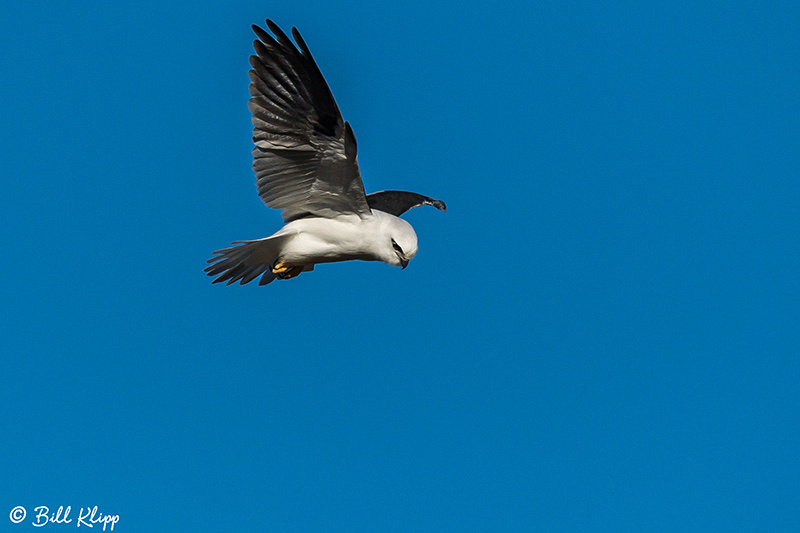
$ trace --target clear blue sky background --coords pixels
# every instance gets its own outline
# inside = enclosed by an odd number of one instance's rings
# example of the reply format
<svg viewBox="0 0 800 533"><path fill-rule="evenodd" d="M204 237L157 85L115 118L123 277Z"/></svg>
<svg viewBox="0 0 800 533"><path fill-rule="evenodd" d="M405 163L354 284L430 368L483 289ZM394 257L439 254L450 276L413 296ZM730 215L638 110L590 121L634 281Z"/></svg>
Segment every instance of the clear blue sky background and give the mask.
<svg viewBox="0 0 800 533"><path fill-rule="evenodd" d="M13 506L93 506L121 517L115 531L251 531L798 530L800 526L800 104L800 10L797 3L623 2L519 3L425 2L271 2L209 3L146 0L134 2L17 2L3 6L0 40L2 319L0 323L0 531L31 531L30 521L14 527L7 515ZM247 72L254 24L267 18L302 31L356 136L367 191L399 187L444 199L450 210L417 209L407 215L420 236L420 252L406 271L371 263L335 264L269 287L212 285L202 270L210 253L233 240L265 237L280 226L279 214L264 207L256 195L251 165Z"/></svg>

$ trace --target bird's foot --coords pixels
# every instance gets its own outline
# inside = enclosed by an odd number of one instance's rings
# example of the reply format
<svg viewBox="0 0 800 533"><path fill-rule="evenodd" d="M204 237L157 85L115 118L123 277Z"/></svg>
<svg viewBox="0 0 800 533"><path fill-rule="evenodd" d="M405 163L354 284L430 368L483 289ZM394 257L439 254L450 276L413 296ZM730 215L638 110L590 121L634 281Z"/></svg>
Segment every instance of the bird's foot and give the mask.
<svg viewBox="0 0 800 533"><path fill-rule="evenodd" d="M291 268L291 267L282 262L279 261L277 262L271 266L271 270L273 274L280 274L285 272Z"/></svg>
<svg viewBox="0 0 800 533"><path fill-rule="evenodd" d="M277 278L282 280L289 279L293 278L299 275L303 271L303 267L291 267L285 271L277 274Z"/></svg>
<svg viewBox="0 0 800 533"><path fill-rule="evenodd" d="M278 261L270 267L272 273L276 275L278 279L290 279L299 275L303 270L303 266L290 266L285 263Z"/></svg>

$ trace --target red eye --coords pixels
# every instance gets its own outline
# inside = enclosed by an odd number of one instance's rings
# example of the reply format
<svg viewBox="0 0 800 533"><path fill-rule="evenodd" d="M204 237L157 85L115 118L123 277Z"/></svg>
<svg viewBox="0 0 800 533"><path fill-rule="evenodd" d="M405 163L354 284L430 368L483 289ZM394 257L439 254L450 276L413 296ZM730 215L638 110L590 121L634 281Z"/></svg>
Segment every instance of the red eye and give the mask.
<svg viewBox="0 0 800 533"><path fill-rule="evenodd" d="M401 254L403 254L403 252L402 248L398 245L394 239L392 239L392 243L394 250L400 253Z"/></svg>

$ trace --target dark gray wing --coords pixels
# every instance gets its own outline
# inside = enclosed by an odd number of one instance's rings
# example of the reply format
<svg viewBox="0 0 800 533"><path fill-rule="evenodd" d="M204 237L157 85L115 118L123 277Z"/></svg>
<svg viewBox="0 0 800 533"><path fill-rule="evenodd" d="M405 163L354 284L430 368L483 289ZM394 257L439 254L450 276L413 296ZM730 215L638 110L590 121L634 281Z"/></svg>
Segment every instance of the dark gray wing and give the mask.
<svg viewBox="0 0 800 533"><path fill-rule="evenodd" d="M369 211L357 161L357 145L352 129L343 119L329 88L305 43L296 28L291 28L296 46L272 20L265 20L274 37L254 24L253 29L259 39L253 42L256 54L250 57L250 100L248 106L252 113L254 170L256 174L258 193L267 206L283 210L282 215L286 222L307 216L332 217L341 214L366 215Z"/></svg>
<svg viewBox="0 0 800 533"><path fill-rule="evenodd" d="M433 206L442 211L446 211L446 204L442 201L416 193L403 191L381 191L367 195L366 199L370 208L398 216L413 208L425 205Z"/></svg>

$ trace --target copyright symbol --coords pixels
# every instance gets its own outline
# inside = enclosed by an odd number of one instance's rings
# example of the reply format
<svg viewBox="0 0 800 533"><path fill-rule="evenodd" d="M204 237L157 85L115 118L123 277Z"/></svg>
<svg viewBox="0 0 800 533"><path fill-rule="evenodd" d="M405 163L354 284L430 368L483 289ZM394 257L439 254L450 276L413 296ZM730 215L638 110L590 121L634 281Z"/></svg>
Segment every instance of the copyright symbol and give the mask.
<svg viewBox="0 0 800 533"><path fill-rule="evenodd" d="M21 506L17 506L11 510L10 515L9 514L10 520L14 523L18 523L22 522L25 518L26 512L25 508Z"/></svg>

